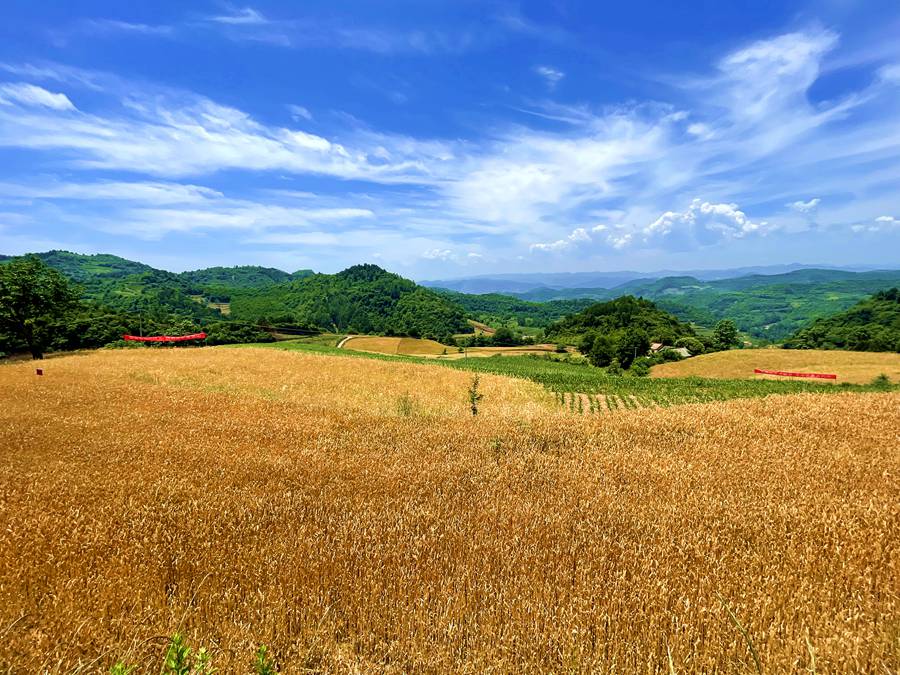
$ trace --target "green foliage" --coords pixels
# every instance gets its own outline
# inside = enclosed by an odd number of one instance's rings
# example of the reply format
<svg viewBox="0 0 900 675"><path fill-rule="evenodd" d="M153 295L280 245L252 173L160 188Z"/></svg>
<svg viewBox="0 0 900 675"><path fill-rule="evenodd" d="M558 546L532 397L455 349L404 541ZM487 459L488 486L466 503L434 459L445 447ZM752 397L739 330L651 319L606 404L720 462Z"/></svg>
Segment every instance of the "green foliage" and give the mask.
<svg viewBox="0 0 900 675"><path fill-rule="evenodd" d="M900 289L894 288L879 292L842 313L818 320L795 334L783 345L787 348L802 349L845 349L857 351L900 352Z"/></svg>
<svg viewBox="0 0 900 675"><path fill-rule="evenodd" d="M624 371L617 357L613 357L607 366L605 371L607 375L614 377L618 377L623 375Z"/></svg>
<svg viewBox="0 0 900 675"><path fill-rule="evenodd" d="M18 340L25 344L35 359L40 359L57 332L59 317L77 303L78 291L63 275L48 266L35 256L25 256L0 266L0 345Z"/></svg>
<svg viewBox="0 0 900 675"><path fill-rule="evenodd" d="M189 647L180 633L175 633L170 640L164 657L162 671L162 675L211 675L214 671L211 662L211 657L204 647L199 648L196 653Z"/></svg>
<svg viewBox="0 0 900 675"><path fill-rule="evenodd" d="M471 412L474 417L478 414L478 407L480 402L483 398L483 394L479 393L479 376L476 374L473 379L467 394Z"/></svg>
<svg viewBox="0 0 900 675"><path fill-rule="evenodd" d="M207 335L205 343L210 345L273 342L274 338L271 333L259 326L246 323L221 321L212 323L204 328Z"/></svg>
<svg viewBox="0 0 900 675"><path fill-rule="evenodd" d="M493 326L504 325L513 321L520 326L537 327L545 327L569 314L577 312L592 304L592 300L587 299L564 300L544 302L533 302L506 295L494 293L476 295L456 292L444 289L433 289L436 293L462 307L470 317L480 322Z"/></svg>
<svg viewBox="0 0 900 675"><path fill-rule="evenodd" d="M277 675L278 671L276 665L267 655L267 647L261 644L256 653L254 662L253 663L253 672L257 675Z"/></svg>
<svg viewBox="0 0 900 675"><path fill-rule="evenodd" d="M722 351L730 349L740 343L739 339L738 330L734 322L729 319L723 319L716 324L713 331L712 339L714 344L718 350Z"/></svg>
<svg viewBox="0 0 900 675"><path fill-rule="evenodd" d="M283 314L289 315L295 322L337 332L400 335L449 341L451 335L467 329L464 310L448 300L397 275L389 273L374 265L357 265L335 275L315 274L302 279L261 289L237 290L231 297L232 316L239 319L256 320L261 317Z"/></svg>
<svg viewBox="0 0 900 675"><path fill-rule="evenodd" d="M876 388L880 390L889 390L891 387L891 382L889 377L885 373L881 373L872 380L871 385Z"/></svg>
<svg viewBox="0 0 900 675"><path fill-rule="evenodd" d="M671 315L657 308L652 302L630 296L624 296L615 300L593 304L580 312L565 318L546 329L547 336L568 339L578 344L580 351L587 356L593 365L606 368L615 357L623 368L628 368L634 359L647 353L653 341L671 344L683 337L695 338L694 330Z"/></svg>
<svg viewBox="0 0 900 675"><path fill-rule="evenodd" d="M753 275L709 281L704 281L691 277L667 277L659 279L640 279L609 289L544 289L516 295L525 299L538 300L573 298L591 298L605 300L628 294L653 300L658 307L673 314L683 321L710 328L722 318L731 318L740 330L757 339L772 341L783 340L816 319L843 311L875 292L887 289L900 283L900 270L886 270L867 272L853 272L837 270L806 269L778 275Z"/></svg>
<svg viewBox="0 0 900 675"><path fill-rule="evenodd" d="M303 270L290 274L279 269L256 266L237 266L233 267L214 267L183 273L179 275L195 287L207 289L223 288L227 289L240 288L262 288L296 279L300 279L313 274L312 270Z"/></svg>
<svg viewBox="0 0 900 675"><path fill-rule="evenodd" d="M135 665L127 665L122 662L117 662L111 667L109 671L110 675L130 675L138 667Z"/></svg>
<svg viewBox="0 0 900 675"><path fill-rule="evenodd" d="M683 337L676 340L674 346L677 348L686 348L692 356L695 356L704 353L705 349L701 340L691 337Z"/></svg>

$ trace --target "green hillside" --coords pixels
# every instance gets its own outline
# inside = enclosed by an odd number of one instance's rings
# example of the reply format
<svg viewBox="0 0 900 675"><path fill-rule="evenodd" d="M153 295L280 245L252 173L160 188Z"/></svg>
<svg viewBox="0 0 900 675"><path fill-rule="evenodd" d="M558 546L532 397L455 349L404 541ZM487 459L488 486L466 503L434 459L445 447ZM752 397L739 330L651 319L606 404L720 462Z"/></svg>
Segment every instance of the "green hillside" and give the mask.
<svg viewBox="0 0 900 675"><path fill-rule="evenodd" d="M453 334L467 329L465 309L448 299L375 265L366 264L354 266L334 275L318 274L264 288L235 289L231 296L231 314L235 319L256 320L262 317L283 318L295 323L341 332L364 333L380 333L446 339Z"/></svg>
<svg viewBox="0 0 900 675"><path fill-rule="evenodd" d="M580 311L593 303L591 299L559 300L544 302L534 302L507 295L493 293L476 295L461 293L444 289L432 289L437 293L463 307L471 318L489 325L503 325L512 321L522 326L543 328L568 315Z"/></svg>
<svg viewBox="0 0 900 675"><path fill-rule="evenodd" d="M900 352L900 289L893 288L886 291L882 291L858 303L846 311L829 317L816 320L809 326L799 331L784 344L785 348L802 349L844 349L856 351Z"/></svg>
<svg viewBox="0 0 900 675"><path fill-rule="evenodd" d="M611 301L596 303L549 326L545 331L548 339L575 344L586 354L594 365L607 366L616 361L623 367L628 368L638 358L643 358L654 342L672 346L683 340L689 340L693 346L699 342L692 327L659 308L651 301L631 296L624 296ZM701 351L703 347L695 346L691 353Z"/></svg>
<svg viewBox="0 0 900 675"><path fill-rule="evenodd" d="M153 268L145 264L106 254L87 255L61 251L50 251L36 254L42 261L82 287L84 299L110 310L128 313L139 313L158 318L171 314L198 319L210 319L219 317L219 313L193 298L202 292L181 275Z"/></svg>
<svg viewBox="0 0 900 675"><path fill-rule="evenodd" d="M237 266L233 267L212 267L194 271L185 272L178 276L198 287L258 288L262 288L296 279L302 278L313 274L312 270L303 270L290 274L279 269L256 266Z"/></svg>
<svg viewBox="0 0 900 675"><path fill-rule="evenodd" d="M658 306L683 320L709 327L722 319L732 319L741 330L758 339L783 340L814 320L843 311L876 292L900 284L900 270L861 272L820 269L805 269L779 275L755 275L711 281L702 281L693 277L671 277L635 280L611 289L542 289L518 296L530 300L569 299L591 297L598 299L610 299L628 294L653 300Z"/></svg>

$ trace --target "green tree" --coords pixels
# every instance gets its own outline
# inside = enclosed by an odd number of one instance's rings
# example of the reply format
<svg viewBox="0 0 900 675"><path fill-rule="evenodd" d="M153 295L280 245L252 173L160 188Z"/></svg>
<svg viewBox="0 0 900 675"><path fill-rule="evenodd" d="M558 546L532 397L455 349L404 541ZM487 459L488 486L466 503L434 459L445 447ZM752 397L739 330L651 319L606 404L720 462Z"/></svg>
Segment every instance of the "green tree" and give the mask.
<svg viewBox="0 0 900 675"><path fill-rule="evenodd" d="M618 343L616 351L619 360L623 368L629 368L635 358L646 355L650 347L650 342L648 334L640 328L629 328L623 334Z"/></svg>
<svg viewBox="0 0 900 675"><path fill-rule="evenodd" d="M35 256L26 256L0 266L0 330L8 333L25 343L34 359L41 359L45 350L65 313L77 304L79 292L63 275L48 266Z"/></svg>
<svg viewBox="0 0 900 675"><path fill-rule="evenodd" d="M616 358L617 348L615 340L610 335L596 335L594 338L590 347L586 354L592 365L600 367L606 367Z"/></svg>
<svg viewBox="0 0 900 675"><path fill-rule="evenodd" d="M713 339L718 348L722 350L727 350L739 343L738 334L738 330L734 322L729 319L723 319L718 322L715 327L713 333Z"/></svg>
<svg viewBox="0 0 900 675"><path fill-rule="evenodd" d="M703 353L704 349L703 343L698 339L690 337L679 338L675 343L675 347L678 348L685 347L690 353L693 356Z"/></svg>

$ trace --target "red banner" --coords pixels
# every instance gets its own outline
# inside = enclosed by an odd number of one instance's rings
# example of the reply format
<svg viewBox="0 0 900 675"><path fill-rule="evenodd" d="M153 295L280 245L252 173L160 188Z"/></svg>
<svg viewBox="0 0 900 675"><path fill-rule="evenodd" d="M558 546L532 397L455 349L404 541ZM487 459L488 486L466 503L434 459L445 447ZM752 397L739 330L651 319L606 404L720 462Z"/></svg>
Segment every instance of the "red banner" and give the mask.
<svg viewBox="0 0 900 675"><path fill-rule="evenodd" d="M787 372L760 369L754 369L754 373L780 376L808 378L829 379L837 379L837 375L833 374L813 373Z"/></svg>
<svg viewBox="0 0 900 675"><path fill-rule="evenodd" d="M123 339L127 341L150 342L176 342L194 340L201 340L207 337L206 333L201 332L194 334L182 336L143 336L123 335Z"/></svg>

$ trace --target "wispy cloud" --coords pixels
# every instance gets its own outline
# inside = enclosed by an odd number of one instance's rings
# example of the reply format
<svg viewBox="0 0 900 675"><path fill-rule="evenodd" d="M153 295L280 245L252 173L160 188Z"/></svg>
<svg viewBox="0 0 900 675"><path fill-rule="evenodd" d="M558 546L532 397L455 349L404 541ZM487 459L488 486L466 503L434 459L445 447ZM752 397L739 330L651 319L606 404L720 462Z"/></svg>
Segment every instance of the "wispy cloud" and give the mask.
<svg viewBox="0 0 900 675"><path fill-rule="evenodd" d="M900 120L893 112L900 103L900 89L889 71L839 99L813 103L808 93L840 40L835 33L814 27L741 46L712 63L706 75L682 78L679 105L654 102L594 108L589 105L528 104L538 116L532 125L496 124L468 139L423 138L386 133L350 123L334 132L310 131L310 112L299 104L287 107L295 122L279 127L243 111L188 92L168 90L50 64L0 66L15 81L0 84L0 145L43 153L50 171L128 172L145 178L134 185L112 181L80 185L49 182L23 184L18 197L52 204L61 220L67 212L66 200L93 200L109 207L89 215L98 223L127 222L131 233L150 236L231 228L260 245L323 242L331 236L358 243L353 231L392 249L388 256L460 264L484 250L502 251L508 256L547 253L569 256L645 250L678 251L751 242L763 234L811 229L813 214L824 232L851 232L857 225L874 237L897 231L893 216L900 170ZM203 186L224 169L262 176L322 176L327 194L291 196L284 192L229 197ZM340 44L352 39L365 50L434 49L433 35L345 33L342 25L312 36L296 23L290 38ZM258 13L265 25L238 9L227 15L247 22L208 22L223 30L252 31L278 22ZM76 95L87 87L93 96Z"/></svg>
<svg viewBox="0 0 900 675"><path fill-rule="evenodd" d="M534 67L534 72L544 80L548 88L555 89L558 84L565 77L565 73L558 69L550 66L542 65Z"/></svg>
<svg viewBox="0 0 900 675"><path fill-rule="evenodd" d="M26 107L43 107L58 111L66 111L75 110L75 107L65 94L51 92L41 87L26 83L9 83L0 85L0 105L20 105Z"/></svg>
<svg viewBox="0 0 900 675"><path fill-rule="evenodd" d="M254 26L265 25L270 22L263 16L261 12L250 7L244 7L223 15L216 15L209 17L209 20L214 22L228 25L249 26Z"/></svg>
<svg viewBox="0 0 900 675"><path fill-rule="evenodd" d="M287 107L294 120L298 121L301 119L309 121L313 119L313 115L306 107L299 105L292 104Z"/></svg>
<svg viewBox="0 0 900 675"><path fill-rule="evenodd" d="M798 200L790 203L786 205L793 210L800 213L807 214L814 212L817 208L822 199L819 198L813 198L807 201Z"/></svg>

